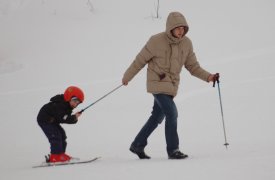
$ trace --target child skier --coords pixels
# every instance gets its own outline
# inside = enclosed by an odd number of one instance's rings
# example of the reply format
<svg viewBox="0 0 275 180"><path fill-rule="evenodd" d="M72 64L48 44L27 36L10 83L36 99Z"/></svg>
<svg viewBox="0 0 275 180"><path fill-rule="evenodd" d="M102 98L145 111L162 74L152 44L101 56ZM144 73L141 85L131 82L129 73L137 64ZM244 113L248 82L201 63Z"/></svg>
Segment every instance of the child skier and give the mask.
<svg viewBox="0 0 275 180"><path fill-rule="evenodd" d="M70 161L72 157L65 153L67 144L66 139L66 134L64 130L60 124L62 123L71 124L76 124L81 113L76 113L72 115L72 110L78 106L78 105L84 101L84 95L83 91L79 88L74 86L70 86L65 90L64 94L60 94L55 96L51 98L49 103L45 104L40 110L38 114L37 119L39 125L45 134L48 139L50 144L51 152L50 156L45 160L48 162L61 162Z"/></svg>

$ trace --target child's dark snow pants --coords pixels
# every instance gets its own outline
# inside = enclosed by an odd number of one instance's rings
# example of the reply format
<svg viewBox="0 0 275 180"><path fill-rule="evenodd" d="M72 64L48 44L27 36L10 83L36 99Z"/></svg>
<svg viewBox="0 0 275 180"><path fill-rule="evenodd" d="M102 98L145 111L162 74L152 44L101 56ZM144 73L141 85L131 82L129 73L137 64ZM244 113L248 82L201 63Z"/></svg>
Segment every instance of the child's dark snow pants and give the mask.
<svg viewBox="0 0 275 180"><path fill-rule="evenodd" d="M66 151L67 142L66 141L66 134L64 130L60 125L61 124L52 123L48 123L38 122L39 125L47 137L51 146L51 154L58 154L65 153Z"/></svg>

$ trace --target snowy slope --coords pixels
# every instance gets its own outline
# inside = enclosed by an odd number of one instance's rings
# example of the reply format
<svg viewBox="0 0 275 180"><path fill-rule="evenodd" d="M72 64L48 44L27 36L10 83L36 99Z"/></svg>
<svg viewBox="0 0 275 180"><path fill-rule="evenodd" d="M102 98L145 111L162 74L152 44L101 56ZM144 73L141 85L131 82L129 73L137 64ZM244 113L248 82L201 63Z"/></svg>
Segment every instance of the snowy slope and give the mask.
<svg viewBox="0 0 275 180"><path fill-rule="evenodd" d="M274 69L275 45L274 2L269 0L218 1L214 0L197 2L189 0L179 1L160 1L160 19L154 19L156 1L135 1L119 0L110 2L105 0L83 0L79 1L69 0L0 0L0 112L1 116L0 137L0 158L2 162L0 166L0 179L12 180L19 179L113 179L117 180L128 179L165 179L169 178L197 180L204 179L256 180L261 179L270 180L275 178L275 116L274 111L275 73ZM37 125L36 116L41 106L47 102L51 96L63 92L68 85L78 85L86 92L86 100L78 109L85 107L119 85L124 72L151 35L164 30L167 15L174 10L184 13L190 26L189 36L193 41L195 51L202 66L211 72L221 72L221 87L228 140L230 145L227 151L223 145L224 141L218 95L218 91L208 84L193 77L184 69L179 93L175 100L179 110L178 128L181 150L191 156L187 160L173 161L167 159L163 124L151 135L146 152L153 157L149 161L138 160L128 149L131 142L150 114L153 100L152 96L146 93L145 81L146 75L144 68L127 87L123 87L85 112L77 125L64 125L68 138L68 153L84 159L95 156L103 156L100 160L92 164L41 169L32 169L31 166L38 164L49 151L48 142Z"/></svg>

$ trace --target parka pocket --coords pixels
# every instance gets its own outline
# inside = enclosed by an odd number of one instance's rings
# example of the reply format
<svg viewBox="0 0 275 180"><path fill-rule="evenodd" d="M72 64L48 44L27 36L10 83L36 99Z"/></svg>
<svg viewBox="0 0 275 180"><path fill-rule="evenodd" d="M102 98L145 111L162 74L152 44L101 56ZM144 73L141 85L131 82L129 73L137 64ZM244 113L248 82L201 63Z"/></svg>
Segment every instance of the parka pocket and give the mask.
<svg viewBox="0 0 275 180"><path fill-rule="evenodd" d="M147 72L147 80L152 81L159 81L160 80L159 75L153 68L148 67Z"/></svg>

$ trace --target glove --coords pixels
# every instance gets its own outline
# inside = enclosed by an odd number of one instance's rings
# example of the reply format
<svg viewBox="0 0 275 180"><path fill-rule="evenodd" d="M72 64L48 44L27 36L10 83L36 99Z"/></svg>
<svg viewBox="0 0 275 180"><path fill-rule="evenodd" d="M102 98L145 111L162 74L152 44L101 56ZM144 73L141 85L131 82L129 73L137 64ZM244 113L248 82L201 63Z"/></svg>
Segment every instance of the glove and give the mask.
<svg viewBox="0 0 275 180"><path fill-rule="evenodd" d="M213 80L219 82L219 77L220 77L219 73L216 73L214 76Z"/></svg>
<svg viewBox="0 0 275 180"><path fill-rule="evenodd" d="M213 81L213 87L215 87L215 84L216 82L219 83L219 79L220 77L219 73L215 73L217 74L214 74L212 81Z"/></svg>

